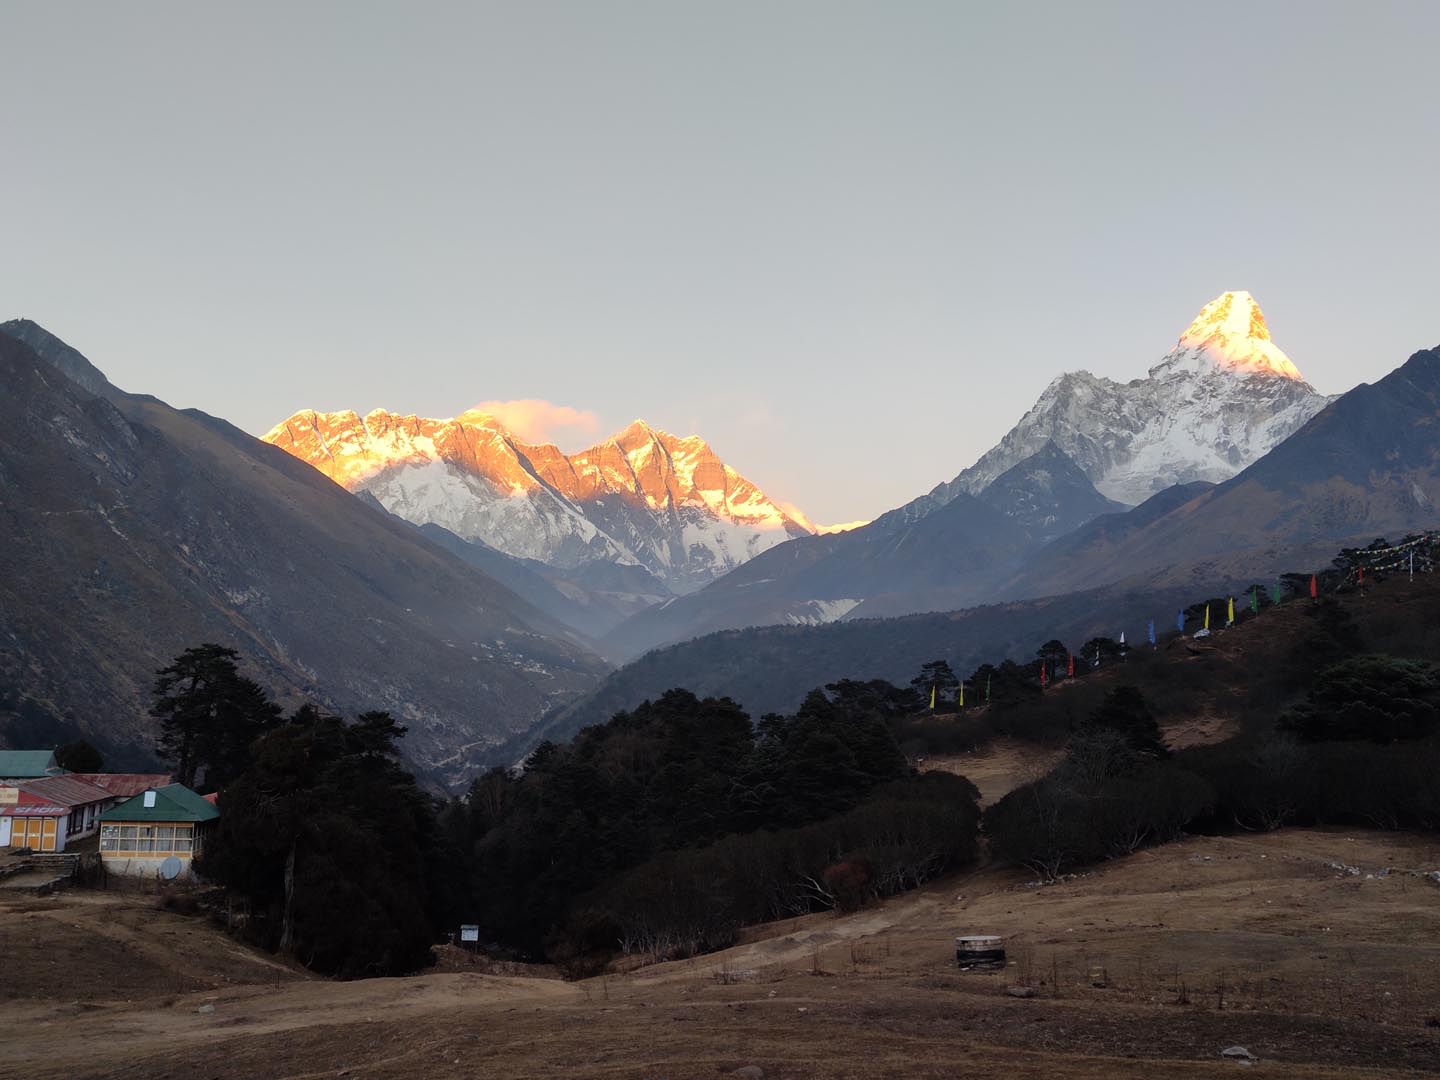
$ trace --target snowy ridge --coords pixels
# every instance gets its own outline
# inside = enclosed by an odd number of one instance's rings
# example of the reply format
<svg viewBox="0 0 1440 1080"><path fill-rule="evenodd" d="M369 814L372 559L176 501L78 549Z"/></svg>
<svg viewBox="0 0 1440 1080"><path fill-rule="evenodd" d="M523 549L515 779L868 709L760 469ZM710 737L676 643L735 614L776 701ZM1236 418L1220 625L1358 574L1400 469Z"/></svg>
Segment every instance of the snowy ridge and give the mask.
<svg viewBox="0 0 1440 1080"><path fill-rule="evenodd" d="M677 591L690 591L784 540L815 531L801 516L790 515L724 462L697 436L679 438L637 421L601 444L568 456L551 444L531 445L516 440L494 416L474 410L449 419L430 419L375 410L363 417L352 411L323 413L303 409L261 437L309 463L352 492L367 491L387 509L417 524L435 524L510 554L569 568L597 560L644 566Z"/></svg>
<svg viewBox="0 0 1440 1080"><path fill-rule="evenodd" d="M1124 384L1083 371L1060 374L1003 440L950 483L937 488L914 507L920 516L952 499L957 492L981 493L999 476L1052 441L1074 461L1103 495L1133 505L1174 484L1203 480L1218 483L1230 478L1295 432L1332 399L1318 393L1302 377L1297 367L1272 341L1262 312L1248 292L1226 292L1205 306L1171 351L1142 378Z"/></svg>

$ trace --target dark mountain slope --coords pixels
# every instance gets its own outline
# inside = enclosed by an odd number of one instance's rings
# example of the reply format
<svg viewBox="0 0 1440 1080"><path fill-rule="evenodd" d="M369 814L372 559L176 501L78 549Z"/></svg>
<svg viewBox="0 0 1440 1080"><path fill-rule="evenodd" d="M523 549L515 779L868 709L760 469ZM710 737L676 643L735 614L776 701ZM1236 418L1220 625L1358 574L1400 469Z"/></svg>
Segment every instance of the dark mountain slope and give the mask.
<svg viewBox="0 0 1440 1080"><path fill-rule="evenodd" d="M563 569L505 554L480 541L465 540L439 525L428 524L415 527L433 542L498 581L545 614L581 635L584 645L600 655L619 660L619 655L612 656L606 635L627 618L672 596L669 590L643 567L618 565L600 559L575 568ZM356 497L367 498L369 493L361 491ZM377 501L374 505L387 514Z"/></svg>
<svg viewBox="0 0 1440 1080"><path fill-rule="evenodd" d="M213 640L239 649L249 674L293 699L303 695L345 712L387 707L409 725L406 755L433 778L458 782L479 751L534 724L549 706L594 683L605 667L597 657L565 638L564 628L483 574L427 541L412 528L368 506L299 461L217 419L118 391L72 350L31 323L0 327L0 554L0 698L30 698L75 730L94 736L137 762L147 758L153 731L146 713L154 671L187 646ZM48 362L49 355L85 376L89 390Z"/></svg>
<svg viewBox="0 0 1440 1080"><path fill-rule="evenodd" d="M1009 518L1025 530L1031 543L1044 543L1066 534L1100 515L1127 510L1128 506L1101 495L1075 462L1051 440L1035 454L1017 464L995 479L979 496L982 502Z"/></svg>
<svg viewBox="0 0 1440 1080"><path fill-rule="evenodd" d="M652 647L718 630L770 624L823 623L847 615L868 617L960 608L992 596L996 584L1014 573L1025 553L1044 541L1118 506L1098 493L1072 461L1052 443L1015 466L978 497L961 492L920 518L894 511L866 527L835 535L801 538L771 549L706 588L636 616L617 631L617 643L632 656Z"/></svg>
<svg viewBox="0 0 1440 1080"><path fill-rule="evenodd" d="M724 695L737 701L753 716L794 710L809 690L843 678L882 678L906 684L926 661L942 657L966 674L983 662L1012 658L1028 661L1043 642L1058 637L1078 647L1090 637L1128 634L1133 641L1143 635L1147 618L1165 626L1178 606L1196 599L1191 590L1177 589L1129 593L1107 590L944 613L918 614L889 619L848 620L821 626L772 626L720 632L651 652L611 675L595 692L565 709L523 743L511 744L516 757L542 736L557 740L680 685L701 695Z"/></svg>

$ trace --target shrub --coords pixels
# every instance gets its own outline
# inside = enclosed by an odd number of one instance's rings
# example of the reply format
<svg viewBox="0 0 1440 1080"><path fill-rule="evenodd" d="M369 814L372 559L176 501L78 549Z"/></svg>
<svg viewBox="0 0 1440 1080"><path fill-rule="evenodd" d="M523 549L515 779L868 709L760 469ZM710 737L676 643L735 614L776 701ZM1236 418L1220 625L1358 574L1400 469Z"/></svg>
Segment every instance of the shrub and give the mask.
<svg viewBox="0 0 1440 1080"><path fill-rule="evenodd" d="M857 910L873 899L875 894L872 887L873 873L867 861L858 858L831 865L824 870L822 876L826 888L833 897L836 909L845 913Z"/></svg>
<svg viewBox="0 0 1440 1080"><path fill-rule="evenodd" d="M1440 724L1440 669L1427 662L1377 655L1356 657L1327 668L1318 676L1303 702L1285 711L1279 728L1309 742L1367 740L1378 743L1422 738L1434 732Z"/></svg>

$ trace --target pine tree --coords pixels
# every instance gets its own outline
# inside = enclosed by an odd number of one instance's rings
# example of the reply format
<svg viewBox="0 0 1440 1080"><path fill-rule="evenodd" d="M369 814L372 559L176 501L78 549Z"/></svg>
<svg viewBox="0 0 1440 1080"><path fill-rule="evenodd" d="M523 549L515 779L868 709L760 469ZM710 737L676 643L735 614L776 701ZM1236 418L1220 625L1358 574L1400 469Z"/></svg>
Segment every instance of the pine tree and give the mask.
<svg viewBox="0 0 1440 1080"><path fill-rule="evenodd" d="M243 772L248 762L249 745L279 720L279 710L256 682L240 675L235 664L239 654L218 644L208 643L183 651L171 665L157 672L151 715L161 722L156 751L173 766L178 782L192 788L202 773L207 787L219 787Z"/></svg>
<svg viewBox="0 0 1440 1080"><path fill-rule="evenodd" d="M920 673L911 681L911 685L926 704L930 701L933 693L936 707L954 704L959 680L946 660L939 659L923 664Z"/></svg>

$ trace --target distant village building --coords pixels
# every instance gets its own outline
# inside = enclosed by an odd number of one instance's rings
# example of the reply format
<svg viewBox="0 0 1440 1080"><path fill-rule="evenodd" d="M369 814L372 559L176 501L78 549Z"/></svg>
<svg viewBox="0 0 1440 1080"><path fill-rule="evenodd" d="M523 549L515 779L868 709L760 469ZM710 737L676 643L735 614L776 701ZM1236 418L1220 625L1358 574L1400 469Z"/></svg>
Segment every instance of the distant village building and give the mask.
<svg viewBox="0 0 1440 1080"><path fill-rule="evenodd" d="M145 790L103 812L100 818L100 856L106 872L134 876L184 878L192 876L192 861L202 853L205 840L220 813L212 802L180 784L172 784Z"/></svg>
<svg viewBox="0 0 1440 1080"><path fill-rule="evenodd" d="M0 847L26 848L43 853L63 852L68 841L78 840L95 832L101 814L116 798L102 788L65 774L34 779L0 782Z"/></svg>
<svg viewBox="0 0 1440 1080"><path fill-rule="evenodd" d="M128 798L149 789L159 789L174 783L174 778L168 774L98 773L67 773L68 777L87 782L105 790L118 800Z"/></svg>
<svg viewBox="0 0 1440 1080"><path fill-rule="evenodd" d="M53 750L0 750L0 782L33 779L64 774L65 770L59 766L55 759Z"/></svg>

